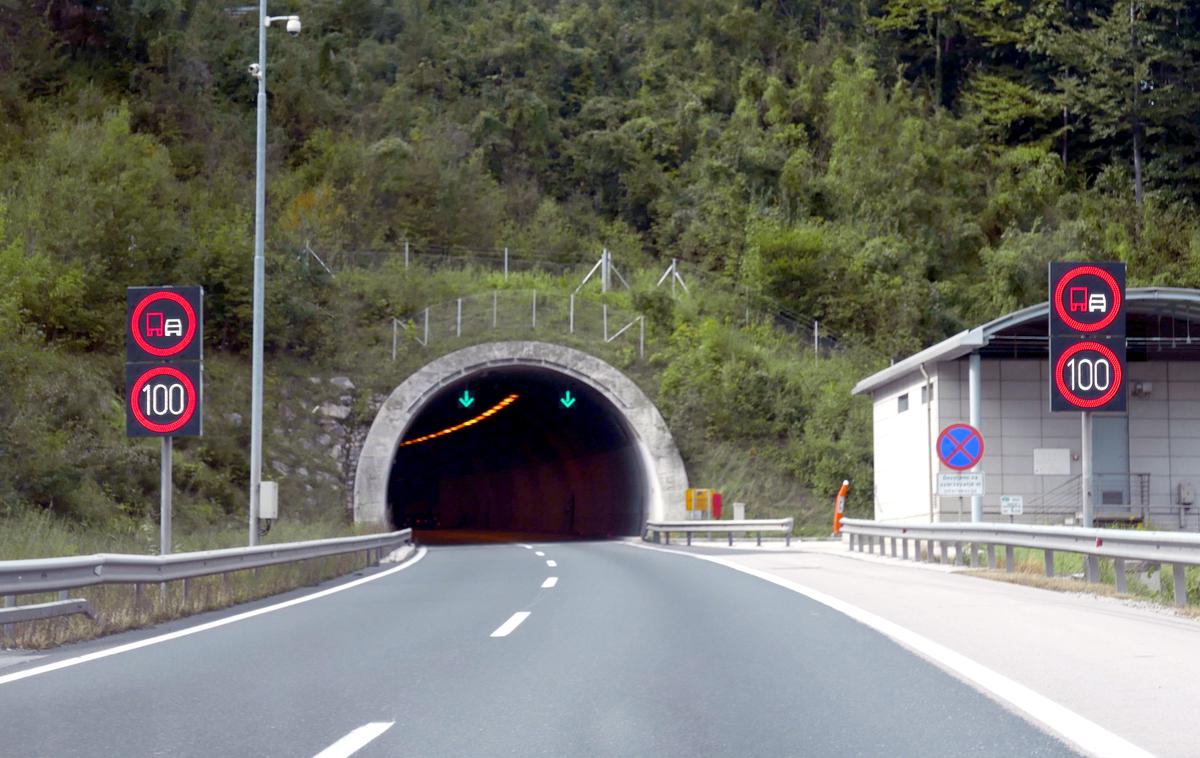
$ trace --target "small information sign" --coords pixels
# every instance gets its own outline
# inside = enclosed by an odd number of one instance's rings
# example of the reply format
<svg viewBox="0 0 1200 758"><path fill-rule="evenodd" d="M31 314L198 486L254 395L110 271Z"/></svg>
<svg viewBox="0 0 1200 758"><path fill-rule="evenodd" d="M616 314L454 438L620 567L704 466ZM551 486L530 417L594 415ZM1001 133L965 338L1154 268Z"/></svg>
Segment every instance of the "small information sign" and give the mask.
<svg viewBox="0 0 1200 758"><path fill-rule="evenodd" d="M984 495L984 472L958 472L956 473L939 473L937 487L939 496L951 496L964 497L980 495Z"/></svg>
<svg viewBox="0 0 1200 758"><path fill-rule="evenodd" d="M1023 511L1023 496L1017 495L1002 495L1000 498L1000 506L1001 514L1011 516L1022 515Z"/></svg>

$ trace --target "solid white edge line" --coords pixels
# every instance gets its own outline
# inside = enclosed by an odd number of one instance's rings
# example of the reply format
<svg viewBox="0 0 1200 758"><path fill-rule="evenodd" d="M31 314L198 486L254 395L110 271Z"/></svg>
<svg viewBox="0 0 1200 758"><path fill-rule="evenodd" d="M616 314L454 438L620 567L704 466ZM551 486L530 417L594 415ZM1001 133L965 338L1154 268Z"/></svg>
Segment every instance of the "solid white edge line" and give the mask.
<svg viewBox="0 0 1200 758"><path fill-rule="evenodd" d="M557 567L557 564L555 560L547 560L546 563L548 567Z"/></svg>
<svg viewBox="0 0 1200 758"><path fill-rule="evenodd" d="M717 564L755 577L805 596L853 619L892 639L927 659L1007 703L1028 717L1090 754L1107 758L1150 758L1153 754L1029 688L943 645L873 613L822 592L753 568L742 566L717 556L704 555L627 542L630 547L684 556Z"/></svg>
<svg viewBox="0 0 1200 758"><path fill-rule="evenodd" d="M545 553L542 551L535 551L535 555L539 557L544 557Z"/></svg>
<svg viewBox="0 0 1200 758"><path fill-rule="evenodd" d="M347 758L355 753L392 727L395 722L371 722L352 731L316 755L314 758Z"/></svg>
<svg viewBox="0 0 1200 758"><path fill-rule="evenodd" d="M531 612L525 611L515 613L489 636L495 638L508 636L513 631L527 618L531 615Z"/></svg>
<svg viewBox="0 0 1200 758"><path fill-rule="evenodd" d="M220 627L321 598L386 577L408 568L420 561L427 554L427 548L420 546L412 558L393 568L301 597L157 636L34 667L29 669L0 676L0 686L27 678L147 647Z"/></svg>
<svg viewBox="0 0 1200 758"><path fill-rule="evenodd" d="M555 587L558 581L558 577L551 576L546 579L541 586L543 589Z"/></svg>

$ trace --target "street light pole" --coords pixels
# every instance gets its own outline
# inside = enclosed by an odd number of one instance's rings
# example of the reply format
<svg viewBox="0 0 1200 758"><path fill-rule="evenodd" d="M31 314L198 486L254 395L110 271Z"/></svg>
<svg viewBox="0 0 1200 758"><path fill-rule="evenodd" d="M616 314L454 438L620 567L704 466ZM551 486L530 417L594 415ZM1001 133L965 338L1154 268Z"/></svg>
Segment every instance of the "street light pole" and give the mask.
<svg viewBox="0 0 1200 758"><path fill-rule="evenodd" d="M249 546L258 545L258 522L262 456L263 360L264 301L265 271L264 252L266 120L266 34L268 25L267 0L260 0L258 69L256 175L255 220L255 237L253 298L251 445L249 509Z"/></svg>
<svg viewBox="0 0 1200 758"><path fill-rule="evenodd" d="M264 255L265 223L266 124L267 92L266 88L267 70L266 49L267 29L273 21L286 21L286 30L293 36L298 36L301 26L297 16L271 17L267 16L267 0L260 0L258 32L259 38L259 53L257 66L251 66L251 74L258 79L257 112L255 225L255 237L253 298L251 444L249 507L249 546L257 545L261 481L262 457L263 367L265 266Z"/></svg>

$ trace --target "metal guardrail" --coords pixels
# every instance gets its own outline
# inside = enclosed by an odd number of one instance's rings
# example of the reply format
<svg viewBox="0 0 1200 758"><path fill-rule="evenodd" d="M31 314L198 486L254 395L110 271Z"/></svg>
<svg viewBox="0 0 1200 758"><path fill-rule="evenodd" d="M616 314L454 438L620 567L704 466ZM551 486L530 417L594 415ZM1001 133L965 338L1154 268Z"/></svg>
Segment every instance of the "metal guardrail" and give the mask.
<svg viewBox="0 0 1200 758"><path fill-rule="evenodd" d="M40 559L0 561L0 595L5 596L7 608L0 608L0 622L5 624L76 613L90 613L86 601L66 599L65 594L69 590L102 584L155 584L178 580L187 580L207 576L350 553L364 552L369 560L377 563L384 554L411 542L411 528L391 533L154 556L108 554ZM14 606L15 595L60 592L59 602L43 604L34 614L35 605Z"/></svg>
<svg viewBox="0 0 1200 758"><path fill-rule="evenodd" d="M940 547L940 562L949 563L949 547L954 545L954 561L959 563L965 554L973 567L978 565L978 545L986 548L988 569L996 569L995 547L1005 547L1005 569L1010 572L1015 571L1014 548L1020 547L1044 550L1045 576L1054 577L1054 552L1076 553L1085 556L1085 580L1099 582L1099 559L1104 558L1113 560L1117 592L1128 592L1125 561L1172 565L1175 603L1180 606L1187 605L1186 567L1200 565L1200 535L1187 533L991 523L887 524L870 520L844 519L841 528L849 537L849 549L874 553L877 543L880 555L884 555L889 539L891 556L909 559L909 541L913 542L912 561L922 560L921 542L927 542L926 561L935 562L935 543ZM964 554L964 545L970 546Z"/></svg>
<svg viewBox="0 0 1200 758"><path fill-rule="evenodd" d="M785 534L786 542L789 547L794 518L780 519L718 520L648 521L642 539L651 539L658 544L660 535L664 538L666 544L670 544L670 536L672 532L685 534L689 546L692 542L692 535L696 533L727 533L732 546L734 533L755 533L757 544L761 545L762 532L779 532Z"/></svg>

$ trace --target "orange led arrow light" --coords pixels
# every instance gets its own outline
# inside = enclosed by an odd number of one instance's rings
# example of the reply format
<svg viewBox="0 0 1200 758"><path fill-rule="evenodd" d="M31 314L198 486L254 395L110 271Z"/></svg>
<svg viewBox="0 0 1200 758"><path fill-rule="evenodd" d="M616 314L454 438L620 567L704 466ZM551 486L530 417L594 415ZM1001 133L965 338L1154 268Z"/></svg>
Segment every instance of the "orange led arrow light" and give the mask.
<svg viewBox="0 0 1200 758"><path fill-rule="evenodd" d="M519 396L518 394L510 394L494 406L475 417L440 431L402 442L399 446L408 446L448 435L474 425L487 418L497 413L517 400Z"/></svg>

